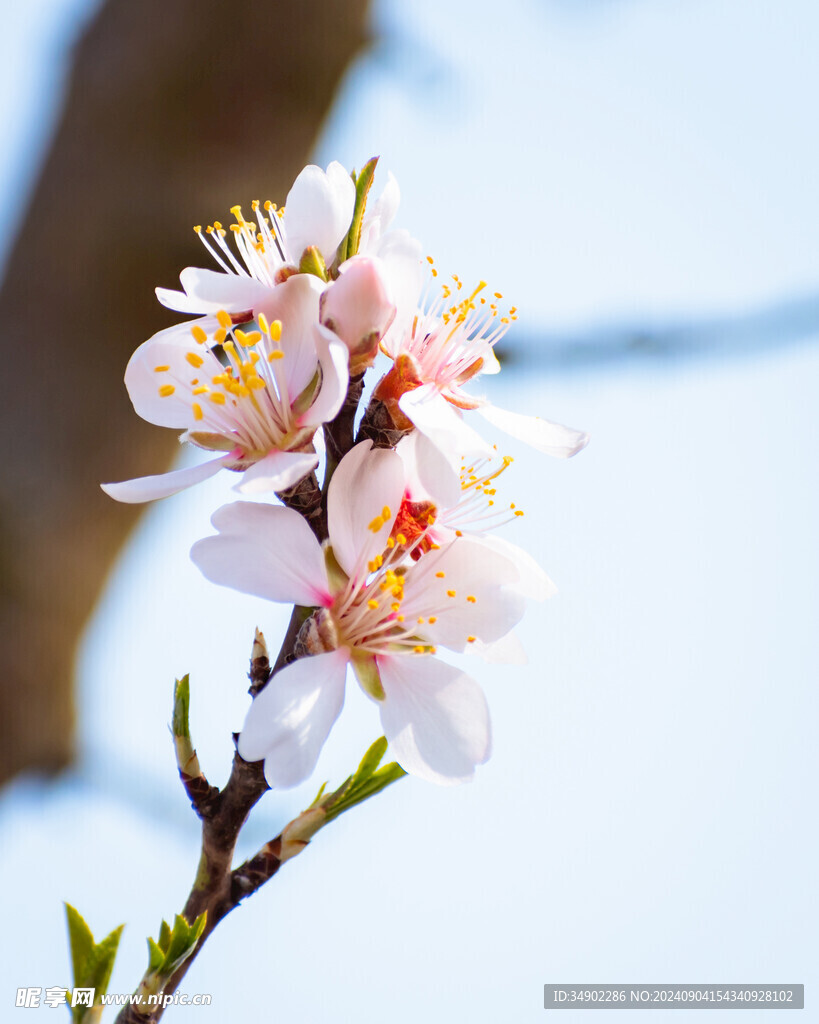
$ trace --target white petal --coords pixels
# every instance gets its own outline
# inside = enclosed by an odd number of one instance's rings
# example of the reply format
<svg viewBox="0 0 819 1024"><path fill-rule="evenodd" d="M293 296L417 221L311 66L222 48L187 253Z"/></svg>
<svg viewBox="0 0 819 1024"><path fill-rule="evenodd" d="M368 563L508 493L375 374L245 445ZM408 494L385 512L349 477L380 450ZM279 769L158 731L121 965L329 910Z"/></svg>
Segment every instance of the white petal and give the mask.
<svg viewBox="0 0 819 1024"><path fill-rule="evenodd" d="M318 359L322 372L321 384L317 395L312 405L301 418L300 423L306 426L318 426L333 419L340 409L346 396L349 380L348 364L349 360L349 352L344 343L331 332L320 324L315 324L314 329L314 340Z"/></svg>
<svg viewBox="0 0 819 1024"><path fill-rule="evenodd" d="M204 305L200 299L189 296L184 292L157 287L155 293L159 302L165 307L175 311L194 315L209 312L218 312L218 308L210 304Z"/></svg>
<svg viewBox="0 0 819 1024"><path fill-rule="evenodd" d="M367 563L384 550L404 493L404 472L400 457L391 449L373 449L371 441L364 441L354 447L340 462L331 479L328 496L328 513L329 535L335 557L349 577L367 575ZM369 526L381 516L386 506L390 514L378 529L372 531Z"/></svg>
<svg viewBox="0 0 819 1024"><path fill-rule="evenodd" d="M464 423L462 416L439 394L433 385L428 384L403 394L399 402L401 410L447 459L454 470L458 473L463 459L490 458L496 455L495 449L475 431Z"/></svg>
<svg viewBox="0 0 819 1024"><path fill-rule="evenodd" d="M191 328L197 326L208 332L216 322L213 318L206 317L198 320L178 325L159 332L138 347L130 359L125 372L125 384L135 410L145 420L160 426L195 429L197 424L192 412L192 380L205 378L222 372L221 364L206 344L199 345L192 337ZM204 365L198 373L185 358L189 352L204 360ZM159 387L171 384L175 390L169 395L160 395ZM164 366L169 369L158 372L155 368Z"/></svg>
<svg viewBox="0 0 819 1024"><path fill-rule="evenodd" d="M461 489L460 477L444 454L419 430L414 430L400 442L396 450L403 457L408 468L408 485L412 490L414 500L428 497L438 506L439 510L453 508L463 497Z"/></svg>
<svg viewBox="0 0 819 1024"><path fill-rule="evenodd" d="M374 253L382 262L392 298L396 306L396 317L382 340L387 351L394 355L407 332L416 313L428 271L428 266L423 259L423 250L420 242L402 229L388 232L380 241Z"/></svg>
<svg viewBox="0 0 819 1024"><path fill-rule="evenodd" d="M297 263L306 247L315 246L319 249L328 265L332 262L339 244L350 226L355 202L355 187L349 174L339 163L333 161L325 172L315 165L309 165L299 174L287 197L284 216L284 230L290 257Z"/></svg>
<svg viewBox="0 0 819 1024"><path fill-rule="evenodd" d="M552 456L566 458L575 454L586 446L591 438L589 434L537 417L528 416L500 409L490 404L486 404L477 410L484 418L499 429L510 435L527 443L536 449Z"/></svg>
<svg viewBox="0 0 819 1024"><path fill-rule="evenodd" d="M484 545L479 538L464 536L438 551L428 552L409 569L405 577L404 598L401 610L408 621L421 617L427 620L420 631L425 639L457 651L464 651L470 643L468 637L473 636L485 642L492 642L502 637L520 621L525 608L525 600L515 587L519 580L518 568L508 557ZM432 625L427 621L432 614L437 620Z"/></svg>
<svg viewBox="0 0 819 1024"><path fill-rule="evenodd" d="M488 348L483 354L483 364L480 373L486 375L492 375L500 372L501 366L492 348Z"/></svg>
<svg viewBox="0 0 819 1024"><path fill-rule="evenodd" d="M283 507L244 502L238 502L223 506L212 516L212 523L221 533L196 542L191 550L191 558L204 575L213 582L256 596L283 603L293 603L305 606L328 605L331 601L322 551L318 542L304 519L295 511Z"/></svg>
<svg viewBox="0 0 819 1024"><path fill-rule="evenodd" d="M513 586L520 594L528 599L540 601L550 598L557 593L557 587L531 555L523 549L496 535L485 535L480 538L480 543L497 551L512 560L520 573L520 581Z"/></svg>
<svg viewBox="0 0 819 1024"><path fill-rule="evenodd" d="M392 172L388 172L386 182L377 200L369 206L366 212L362 229L362 235L371 222L377 224L378 236L383 235L394 219L400 204L400 190L397 182Z"/></svg>
<svg viewBox="0 0 819 1024"><path fill-rule="evenodd" d="M238 741L238 754L247 761L264 760L265 777L273 788L289 788L305 780L313 771L324 743L343 706L348 653L346 648L295 661L273 676L261 693L253 701Z"/></svg>
<svg viewBox="0 0 819 1024"><path fill-rule="evenodd" d="M476 655L489 664L526 665L529 661L519 638L513 631L498 640L487 644L479 640L469 645L468 652Z"/></svg>
<svg viewBox="0 0 819 1024"><path fill-rule="evenodd" d="M315 453L303 452L282 452L274 450L245 471L240 482L233 489L239 493L251 495L283 491L295 485L318 466L319 459Z"/></svg>
<svg viewBox="0 0 819 1024"><path fill-rule="evenodd" d="M219 458L194 466L172 471L168 473L148 476L118 483L100 484L102 490L115 500L125 503L140 503L169 496L211 477L220 471L228 460L229 456L220 456Z"/></svg>
<svg viewBox="0 0 819 1024"><path fill-rule="evenodd" d="M198 268L189 267L183 270L179 277L186 295L200 303L202 312L217 312L222 309L235 313L251 311L269 295L270 288L252 277Z"/></svg>
<svg viewBox="0 0 819 1024"><path fill-rule="evenodd" d="M379 704L384 732L396 761L409 773L439 784L451 784L467 781L473 777L475 766L485 762L492 752L489 716L484 694L476 682L459 670L430 656L410 657L378 657L385 698Z"/></svg>
<svg viewBox="0 0 819 1024"><path fill-rule="evenodd" d="M264 313L270 323L278 319L282 324L280 345L283 355L276 370L285 379L289 401L293 402L313 378L317 369L317 355L313 328L319 318L319 301L323 286L319 278L309 274L299 274L291 277L268 293L266 298L257 311Z"/></svg>

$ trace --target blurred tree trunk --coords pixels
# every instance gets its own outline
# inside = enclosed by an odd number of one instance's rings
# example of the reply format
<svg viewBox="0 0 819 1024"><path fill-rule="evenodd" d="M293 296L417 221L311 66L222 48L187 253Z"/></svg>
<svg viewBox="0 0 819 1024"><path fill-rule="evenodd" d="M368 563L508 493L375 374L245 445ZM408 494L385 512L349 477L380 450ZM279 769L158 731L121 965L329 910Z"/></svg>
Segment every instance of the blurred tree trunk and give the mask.
<svg viewBox="0 0 819 1024"><path fill-rule="evenodd" d="M174 287L184 265L209 265L191 225L228 217L228 206L256 198L283 202L291 182L306 161L344 70L365 41L368 0L328 0L208 2L197 0L108 0L77 46L62 120L34 193L29 215L12 252L0 294L5 372L0 378L0 413L6 444L6 467L0 481L0 782L24 768L56 770L68 762L73 748L72 674L77 641L113 560L139 511L113 502L100 492L99 481L160 472L178 446L173 432L148 426L133 413L122 382L125 365L136 345L177 318L160 308L152 293L157 284Z"/></svg>

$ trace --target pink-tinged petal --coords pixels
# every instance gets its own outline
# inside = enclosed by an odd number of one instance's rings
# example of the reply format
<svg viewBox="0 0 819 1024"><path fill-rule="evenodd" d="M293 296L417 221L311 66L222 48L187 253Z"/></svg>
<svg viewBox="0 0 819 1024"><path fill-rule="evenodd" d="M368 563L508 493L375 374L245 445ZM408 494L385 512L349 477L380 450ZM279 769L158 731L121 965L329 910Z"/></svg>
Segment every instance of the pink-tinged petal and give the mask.
<svg viewBox="0 0 819 1024"><path fill-rule="evenodd" d="M216 320L206 317L195 321L177 325L157 333L137 348L130 359L125 372L125 384L135 410L145 420L160 426L196 429L196 422L193 412L192 380L204 380L223 371L221 365L206 343L199 345L192 336L190 328L199 327L207 333L213 330ZM197 370L188 360L188 355L204 361Z"/></svg>
<svg viewBox="0 0 819 1024"><path fill-rule="evenodd" d="M248 762L264 760L265 777L272 788L289 788L305 780L313 771L324 743L343 706L348 652L343 649L297 660L275 674L251 705L238 741L238 750L241 757Z"/></svg>
<svg viewBox="0 0 819 1024"><path fill-rule="evenodd" d="M379 704L384 733L390 744L392 755L406 772L432 782L447 785L468 781L473 778L476 765L484 763L491 754L491 735L488 709L484 695L477 683L461 671L430 656L406 657L378 657L385 697Z"/></svg>
<svg viewBox="0 0 819 1024"><path fill-rule="evenodd" d="M216 459L202 464L173 471L163 474L148 476L118 483L100 484L103 491L115 500L125 503L139 503L167 497L213 476L221 470L228 460L228 456L221 456Z"/></svg>
<svg viewBox="0 0 819 1024"><path fill-rule="evenodd" d="M346 345L320 324L315 324L314 329L314 339L316 351L322 375L319 391L312 405L300 419L301 426L318 426L333 419L340 409L346 396L349 380L348 364L350 359Z"/></svg>
<svg viewBox="0 0 819 1024"><path fill-rule="evenodd" d="M510 631L521 620L526 602L516 588L519 578L519 572L513 561L506 556L486 546L477 538L465 536L457 539L444 548L424 554L408 571L405 577L404 596L401 610L408 621L421 617L428 621L421 628L422 636L432 642L460 652L468 648L470 635L486 642L495 641ZM429 624L430 615L436 618L435 624Z"/></svg>
<svg viewBox="0 0 819 1024"><path fill-rule="evenodd" d="M328 496L328 517L330 541L337 561L348 576L358 578L367 575L367 563L383 552L404 493L404 474L401 459L394 451L387 449L373 449L371 441L364 441L354 447L340 462L331 479Z"/></svg>
<svg viewBox="0 0 819 1024"><path fill-rule="evenodd" d="M555 584L530 554L520 547L499 536L493 534L480 537L480 543L502 554L514 563L520 575L519 580L513 588L525 598L540 601L549 599L558 592Z"/></svg>
<svg viewBox="0 0 819 1024"><path fill-rule="evenodd" d="M382 263L396 309L395 319L382 340L382 344L391 355L396 355L416 313L428 272L428 267L423 258L421 243L406 231L402 229L388 232L379 242L373 254L378 256Z"/></svg>
<svg viewBox="0 0 819 1024"><path fill-rule="evenodd" d="M303 452L282 452L274 450L246 470L240 481L233 489L240 493L250 495L283 491L295 485L318 466L319 460L315 453Z"/></svg>
<svg viewBox="0 0 819 1024"><path fill-rule="evenodd" d="M321 301L321 321L341 338L352 354L364 354L376 348L377 344L394 318L395 310L383 266L379 260L364 256L356 256L341 265L339 277L323 293Z"/></svg>
<svg viewBox="0 0 819 1024"><path fill-rule="evenodd" d="M528 658L519 638L513 631L498 640L487 644L477 640L468 646L468 652L476 655L489 664L524 665L528 664Z"/></svg>
<svg viewBox="0 0 819 1024"><path fill-rule="evenodd" d="M399 402L400 408L416 427L447 459L454 470L458 472L463 459L492 458L497 452L475 431L464 423L462 416L440 395L431 383L403 394Z"/></svg>
<svg viewBox="0 0 819 1024"><path fill-rule="evenodd" d="M363 253L372 251L367 246L376 244L385 233L395 216L400 203L400 190L397 182L392 173L388 172L386 182L377 200L373 203L369 204L363 221L361 243L359 251Z"/></svg>
<svg viewBox="0 0 819 1024"><path fill-rule="evenodd" d="M291 277L268 293L256 312L264 313L269 323L279 320L282 324L280 346L283 356L277 369L277 379L281 376L285 380L290 403L296 399L313 378L317 370L317 355L313 328L319 318L319 300L324 284L312 274L299 274Z"/></svg>
<svg viewBox="0 0 819 1024"><path fill-rule="evenodd" d="M350 226L355 202L355 187L349 174L338 162L332 162L326 172L314 165L309 165L298 175L286 199L284 218L284 230L290 257L297 263L307 246L317 246L328 265L332 263L339 244Z"/></svg>
<svg viewBox="0 0 819 1024"><path fill-rule="evenodd" d="M509 435L525 442L541 452L557 457L568 458L584 448L590 440L589 434L537 417L528 416L504 410L490 404L487 404L476 410L491 424Z"/></svg>
<svg viewBox="0 0 819 1024"><path fill-rule="evenodd" d="M439 511L454 507L463 497L459 475L441 451L419 430L415 430L402 440L396 449L404 462L407 478L407 490L412 500L423 500L429 498L435 503Z"/></svg>
<svg viewBox="0 0 819 1024"><path fill-rule="evenodd" d="M190 267L183 270L180 276L180 281L185 292L191 299L200 303L202 312L217 312L222 309L228 312L243 312L255 309L266 297L270 290L268 286L249 276L220 272L207 269Z"/></svg>
<svg viewBox="0 0 819 1024"><path fill-rule="evenodd" d="M274 601L309 606L328 605L331 600L321 547L304 519L295 511L281 507L245 502L238 502L220 507L213 516L211 521L220 533L196 542L191 550L191 559L210 581L242 592Z"/></svg>

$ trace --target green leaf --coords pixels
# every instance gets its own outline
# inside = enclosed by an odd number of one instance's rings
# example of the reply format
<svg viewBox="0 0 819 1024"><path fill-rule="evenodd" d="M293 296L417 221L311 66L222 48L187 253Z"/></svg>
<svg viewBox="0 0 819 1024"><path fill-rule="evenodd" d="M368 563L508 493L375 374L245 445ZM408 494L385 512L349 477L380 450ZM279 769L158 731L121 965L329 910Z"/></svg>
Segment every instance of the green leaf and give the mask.
<svg viewBox="0 0 819 1024"><path fill-rule="evenodd" d="M69 934L74 987L85 987L83 983L87 963L94 946L93 936L86 922L75 908L67 903L65 904L67 923Z"/></svg>
<svg viewBox="0 0 819 1024"><path fill-rule="evenodd" d="M346 241L346 259L350 258L358 253L360 242L361 230L368 196L373 180L377 163L379 158L374 156L364 166L356 178L356 197L353 217Z"/></svg>
<svg viewBox="0 0 819 1024"><path fill-rule="evenodd" d="M165 957L164 950L152 938L148 937L147 941L149 950L149 972L158 972L164 961Z"/></svg>
<svg viewBox="0 0 819 1024"><path fill-rule="evenodd" d="M90 987L95 989L96 995L106 994L116 958L119 942L125 925L121 925L98 944L94 946L87 963L84 981L84 987Z"/></svg>
<svg viewBox="0 0 819 1024"><path fill-rule="evenodd" d="M168 949L171 939L171 929L167 922L163 919L160 928L158 940L158 944L164 954Z"/></svg>
<svg viewBox="0 0 819 1024"><path fill-rule="evenodd" d="M368 779L377 769L387 749L388 745L386 738L382 736L373 743L367 751L361 761L352 779L352 788L355 789L357 785Z"/></svg>
<svg viewBox="0 0 819 1024"><path fill-rule="evenodd" d="M175 685L172 727L174 736L190 739L189 719L190 691L189 674L176 681Z"/></svg>
<svg viewBox="0 0 819 1024"><path fill-rule="evenodd" d="M311 274L326 282L328 278L326 265L322 255L316 246L309 246L303 253L300 259L299 266L299 272Z"/></svg>

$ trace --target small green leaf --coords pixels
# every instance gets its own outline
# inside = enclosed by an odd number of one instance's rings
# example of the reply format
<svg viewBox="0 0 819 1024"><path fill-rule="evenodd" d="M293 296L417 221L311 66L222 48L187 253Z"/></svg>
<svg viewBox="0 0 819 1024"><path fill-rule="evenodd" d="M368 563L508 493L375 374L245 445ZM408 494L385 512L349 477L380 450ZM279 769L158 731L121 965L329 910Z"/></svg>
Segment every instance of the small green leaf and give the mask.
<svg viewBox="0 0 819 1024"><path fill-rule="evenodd" d="M69 934L74 987L84 987L83 982L87 963L94 946L93 936L86 922L75 908L67 903L65 904L67 923Z"/></svg>
<svg viewBox="0 0 819 1024"><path fill-rule="evenodd" d="M164 961L165 957L165 952L150 936L147 940L149 951L149 972L158 972Z"/></svg>
<svg viewBox="0 0 819 1024"><path fill-rule="evenodd" d="M352 781L352 788L354 789L361 783L370 778L378 767L387 749L388 745L386 738L382 736L373 743L367 751L361 761L359 766L354 775Z"/></svg>
<svg viewBox="0 0 819 1024"><path fill-rule="evenodd" d="M352 220L346 241L346 259L350 258L358 253L360 243L361 231L369 191L372 184L379 157L372 157L364 166L355 179L356 189L356 197L354 211Z"/></svg>
<svg viewBox="0 0 819 1024"><path fill-rule="evenodd" d="M158 940L158 944L164 954L168 949L171 939L171 929L167 922L163 919L161 923Z"/></svg>
<svg viewBox="0 0 819 1024"><path fill-rule="evenodd" d="M88 960L84 981L84 987L90 987L95 989L97 995L106 994L117 953L119 942L125 925L121 925L99 943L95 945Z"/></svg>
<svg viewBox="0 0 819 1024"><path fill-rule="evenodd" d="M174 736L190 739L189 719L190 691L189 674L187 674L175 682L174 703L172 726Z"/></svg>

